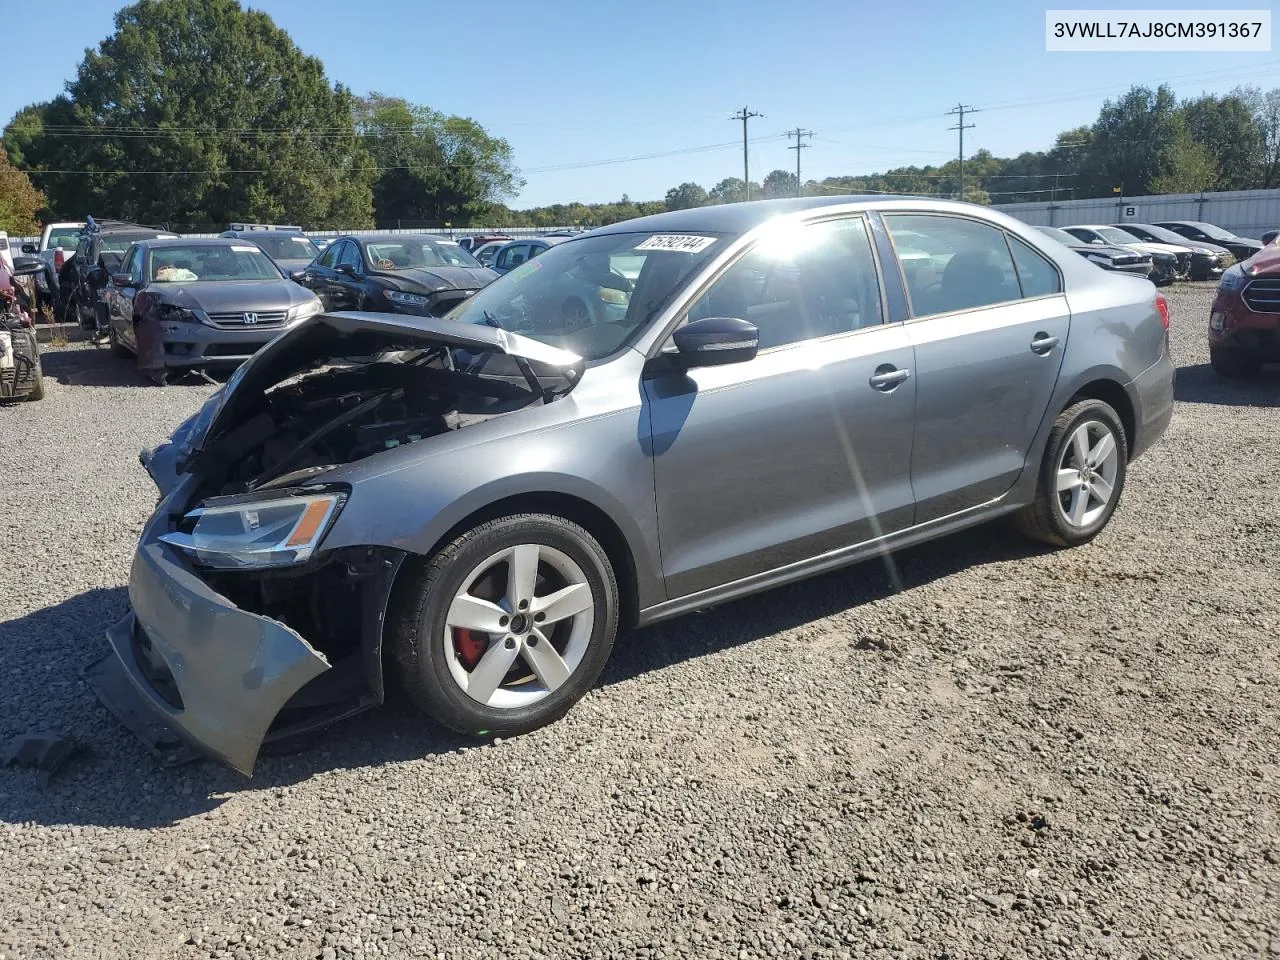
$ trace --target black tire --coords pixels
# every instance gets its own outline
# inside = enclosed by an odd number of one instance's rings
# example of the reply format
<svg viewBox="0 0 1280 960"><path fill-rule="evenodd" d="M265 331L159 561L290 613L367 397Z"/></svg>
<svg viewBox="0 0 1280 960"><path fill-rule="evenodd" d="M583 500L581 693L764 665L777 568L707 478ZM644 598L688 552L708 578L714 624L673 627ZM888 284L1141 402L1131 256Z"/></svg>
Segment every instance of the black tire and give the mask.
<svg viewBox="0 0 1280 960"><path fill-rule="evenodd" d="M108 327L108 339L111 355L117 358L126 359L130 358L134 355L125 345L120 342L113 324Z"/></svg>
<svg viewBox="0 0 1280 960"><path fill-rule="evenodd" d="M34 384L33 388L27 395L27 399L33 401L44 400L45 394L41 361L38 356L35 362L33 374Z"/></svg>
<svg viewBox="0 0 1280 960"><path fill-rule="evenodd" d="M1090 541L1106 526L1120 501L1127 471L1127 442L1123 423L1112 407L1101 400L1087 399L1073 404L1059 414L1049 435L1040 469L1034 501L1014 515L1014 523L1024 535L1047 544L1063 547L1077 546ZM1078 427L1091 421L1103 424L1112 433L1117 453L1117 470L1111 496L1103 512L1087 526L1072 525L1063 514L1057 487L1057 473L1067 445Z"/></svg>
<svg viewBox="0 0 1280 960"><path fill-rule="evenodd" d="M1234 379L1255 376L1262 368L1262 361L1238 347L1210 347L1210 364L1215 373L1221 376Z"/></svg>
<svg viewBox="0 0 1280 960"><path fill-rule="evenodd" d="M560 719L595 684L609 657L617 631L619 603L616 579L607 554L591 534L575 523L556 515L519 514L486 521L456 538L431 559L422 559L402 572L391 603L387 623L387 648L404 689L419 708L451 730L472 736L511 735L527 732ZM573 560L586 576L594 603L594 618L586 651L577 667L564 683L532 705L507 709L494 708L469 697L451 674L445 642L445 621L451 603L468 576L489 557L506 548L529 543L555 548Z"/></svg>

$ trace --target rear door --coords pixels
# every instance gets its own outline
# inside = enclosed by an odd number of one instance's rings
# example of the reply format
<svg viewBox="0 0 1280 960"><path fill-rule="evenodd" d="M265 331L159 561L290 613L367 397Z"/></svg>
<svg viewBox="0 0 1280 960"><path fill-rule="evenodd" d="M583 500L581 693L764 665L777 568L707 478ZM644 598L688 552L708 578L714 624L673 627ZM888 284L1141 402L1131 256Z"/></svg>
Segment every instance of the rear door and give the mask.
<svg viewBox="0 0 1280 960"><path fill-rule="evenodd" d="M912 316L906 327L916 356L916 415L910 479L916 496L916 524L982 504L1006 493L1019 477L1057 381L1071 321L1057 266L1026 243L992 225L950 214L892 214L882 217L899 251L906 236L911 238L911 249L928 257L913 264L901 260Z"/></svg>
<svg viewBox="0 0 1280 960"><path fill-rule="evenodd" d="M910 472L915 384L912 349L903 323L885 323L879 277L864 218L855 215L792 228L776 242L765 238L729 267L690 308L687 317L734 316L758 325L761 351L753 361L655 377L643 383L650 424L664 574L670 597L681 597L843 548L910 526L913 513Z"/></svg>

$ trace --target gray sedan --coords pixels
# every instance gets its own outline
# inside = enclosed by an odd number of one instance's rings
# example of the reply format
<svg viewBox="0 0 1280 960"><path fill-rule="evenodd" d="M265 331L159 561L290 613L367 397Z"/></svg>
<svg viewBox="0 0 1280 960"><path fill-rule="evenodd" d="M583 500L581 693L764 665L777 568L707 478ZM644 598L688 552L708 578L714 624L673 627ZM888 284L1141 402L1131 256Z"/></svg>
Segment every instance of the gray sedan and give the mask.
<svg viewBox="0 0 1280 960"><path fill-rule="evenodd" d="M122 264L104 293L109 321L108 335L113 352L121 356L136 355L139 368L161 382L168 370L235 366L297 322L322 312L317 296L284 276L276 264L256 245L239 239L202 239L142 240L130 246Z"/></svg>
<svg viewBox="0 0 1280 960"><path fill-rule="evenodd" d="M381 703L389 679L439 722L473 736L518 734L559 718L596 683L619 630L675 616L1007 516L1029 536L1063 548L1089 542L1105 527L1121 499L1128 465L1162 436L1174 406L1166 301L1147 280L1101 271L1030 227L988 208L928 199L838 197L735 204L676 212L610 226L552 247L478 292L443 319L339 312L309 319L261 350L166 443L142 456L163 497L140 537L130 580L131 612L107 633L114 652L90 669L91 682L122 718L157 718L200 749L249 774L262 744ZM595 276L602 302L614 301L619 273L631 283L622 315L568 324L557 305Z"/></svg>

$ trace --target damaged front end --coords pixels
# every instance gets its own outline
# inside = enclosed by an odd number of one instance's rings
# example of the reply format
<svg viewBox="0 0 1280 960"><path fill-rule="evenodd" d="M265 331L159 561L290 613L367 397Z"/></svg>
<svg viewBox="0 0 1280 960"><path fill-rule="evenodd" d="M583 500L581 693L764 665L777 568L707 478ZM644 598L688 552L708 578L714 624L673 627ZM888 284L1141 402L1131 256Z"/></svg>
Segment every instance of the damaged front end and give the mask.
<svg viewBox="0 0 1280 960"><path fill-rule="evenodd" d="M583 369L575 356L494 328L431 319L338 314L307 320L256 355L165 444L140 456L163 496L142 534L130 574L130 613L107 632L114 655L91 666L85 675L111 710L156 749L174 757L172 733L249 776L264 742L295 735L383 702L382 648L385 613L404 552L383 543L324 550L324 541L352 494L342 468L376 456L396 457L400 448L555 399L572 389Z"/></svg>

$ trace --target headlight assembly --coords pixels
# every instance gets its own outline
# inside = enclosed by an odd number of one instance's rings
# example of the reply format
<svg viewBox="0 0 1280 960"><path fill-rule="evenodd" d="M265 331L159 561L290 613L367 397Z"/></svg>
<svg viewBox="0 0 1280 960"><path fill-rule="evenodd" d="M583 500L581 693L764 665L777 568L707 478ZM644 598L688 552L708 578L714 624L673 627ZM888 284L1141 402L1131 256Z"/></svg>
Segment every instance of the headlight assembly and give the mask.
<svg viewBox="0 0 1280 960"><path fill-rule="evenodd" d="M391 290L387 290L383 294L389 302L396 304L415 306L422 306L428 303L428 297L422 295Z"/></svg>
<svg viewBox="0 0 1280 960"><path fill-rule="evenodd" d="M323 312L323 305L317 298L310 301L290 308L288 315L288 323L296 322L319 314Z"/></svg>
<svg viewBox="0 0 1280 960"><path fill-rule="evenodd" d="M220 569L258 569L299 564L311 558L343 506L347 495L339 491L312 492L304 490L290 490L273 494L253 494L211 499L186 514L181 527L190 532L178 531L162 535L160 540L186 552L200 565Z"/></svg>
<svg viewBox="0 0 1280 960"><path fill-rule="evenodd" d="M1219 288L1225 290L1236 290L1241 289L1249 279L1239 264L1224 270L1219 281Z"/></svg>

